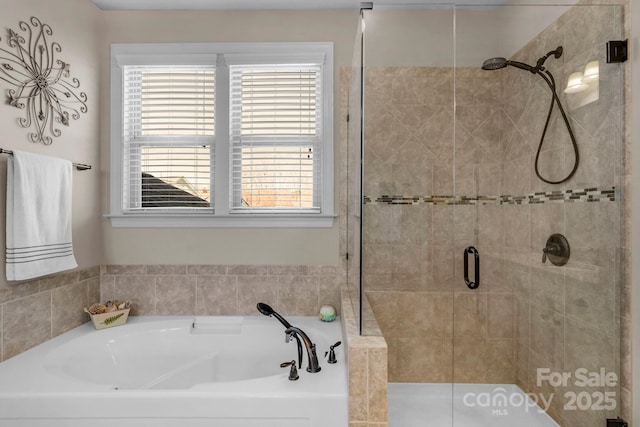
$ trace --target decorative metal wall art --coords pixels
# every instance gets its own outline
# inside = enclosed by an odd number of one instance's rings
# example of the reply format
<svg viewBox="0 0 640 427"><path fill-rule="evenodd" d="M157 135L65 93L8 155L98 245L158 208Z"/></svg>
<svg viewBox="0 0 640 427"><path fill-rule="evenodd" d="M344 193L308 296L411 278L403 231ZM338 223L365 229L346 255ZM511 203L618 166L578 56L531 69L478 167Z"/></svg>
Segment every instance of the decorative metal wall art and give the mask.
<svg viewBox="0 0 640 427"><path fill-rule="evenodd" d="M79 79L70 77L70 64L56 58L56 54L61 52L61 46L56 42L50 42L46 39L54 33L48 24L43 24L37 17L30 17L30 24L20 20L19 27L23 35L9 29L7 42L9 50L0 47L0 79L16 87L7 90L8 104L20 109L25 109L25 117L19 118L18 122L21 127L28 128L34 125L35 131L28 136L33 143L41 142L47 146L53 142L52 137L58 137L62 134L54 122L68 127L70 118L77 120L81 113L87 113L87 96L83 91L76 95L75 90L80 89Z"/></svg>

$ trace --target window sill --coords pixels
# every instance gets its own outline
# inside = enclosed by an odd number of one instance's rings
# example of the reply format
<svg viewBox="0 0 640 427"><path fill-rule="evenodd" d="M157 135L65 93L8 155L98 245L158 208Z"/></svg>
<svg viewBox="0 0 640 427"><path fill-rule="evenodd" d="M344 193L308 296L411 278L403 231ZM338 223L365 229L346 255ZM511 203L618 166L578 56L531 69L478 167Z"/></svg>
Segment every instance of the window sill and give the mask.
<svg viewBox="0 0 640 427"><path fill-rule="evenodd" d="M272 215L240 214L223 216L201 215L135 214L118 214L116 215L104 215L111 220L112 227L117 228L329 228L333 226L335 215Z"/></svg>

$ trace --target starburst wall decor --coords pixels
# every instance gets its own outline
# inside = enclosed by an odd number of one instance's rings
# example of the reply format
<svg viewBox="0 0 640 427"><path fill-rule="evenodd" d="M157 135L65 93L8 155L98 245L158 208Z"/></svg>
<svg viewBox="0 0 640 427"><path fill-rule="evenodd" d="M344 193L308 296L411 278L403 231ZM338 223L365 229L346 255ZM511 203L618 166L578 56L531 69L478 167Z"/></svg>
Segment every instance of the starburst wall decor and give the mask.
<svg viewBox="0 0 640 427"><path fill-rule="evenodd" d="M56 54L61 52L61 45L54 41L50 42L47 38L54 34L49 24L43 24L37 17L31 17L28 23L20 20L19 27L21 35L9 28L7 42L9 50L0 47L0 79L16 87L7 90L7 101L9 105L25 110L24 117L18 118L18 124L24 128L34 127L35 132L28 134L31 142L49 145L53 142L52 137L59 137L62 133L55 123L68 126L70 118L78 121L81 113L87 113L87 95L83 92L76 93L80 86L79 79L70 77L70 64L56 58Z"/></svg>

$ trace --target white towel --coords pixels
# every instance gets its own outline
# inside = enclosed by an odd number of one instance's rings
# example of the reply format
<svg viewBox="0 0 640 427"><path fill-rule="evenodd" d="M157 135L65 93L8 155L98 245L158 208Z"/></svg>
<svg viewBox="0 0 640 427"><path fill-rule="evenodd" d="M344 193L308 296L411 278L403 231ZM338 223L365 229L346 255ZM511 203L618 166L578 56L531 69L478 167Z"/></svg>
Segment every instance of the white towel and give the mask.
<svg viewBox="0 0 640 427"><path fill-rule="evenodd" d="M13 150L13 156L8 158L7 169L6 236L6 272L7 280L24 280L70 269L77 267L72 245L72 164L68 161L46 156L22 152Z"/></svg>

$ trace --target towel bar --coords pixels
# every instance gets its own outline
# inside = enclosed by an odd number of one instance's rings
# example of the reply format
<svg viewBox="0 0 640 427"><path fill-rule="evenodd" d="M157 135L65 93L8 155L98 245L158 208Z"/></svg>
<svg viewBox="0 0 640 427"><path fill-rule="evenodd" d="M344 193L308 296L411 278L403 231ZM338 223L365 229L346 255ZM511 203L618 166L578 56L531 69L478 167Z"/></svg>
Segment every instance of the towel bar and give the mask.
<svg viewBox="0 0 640 427"><path fill-rule="evenodd" d="M78 170L88 170L92 168L92 167L93 166L84 164L78 163L73 162L72 165L74 167ZM0 148L0 154L2 154L13 155L13 151Z"/></svg>

